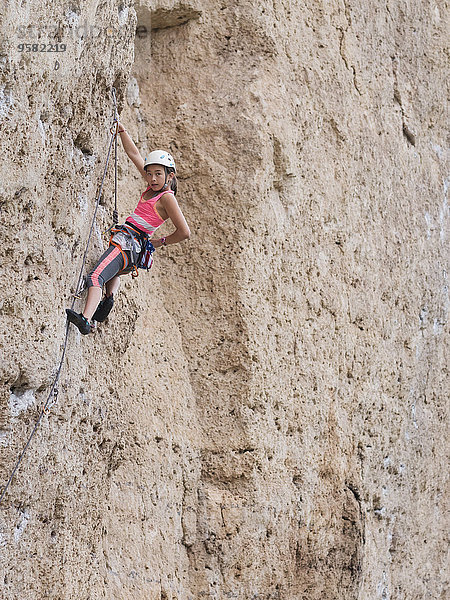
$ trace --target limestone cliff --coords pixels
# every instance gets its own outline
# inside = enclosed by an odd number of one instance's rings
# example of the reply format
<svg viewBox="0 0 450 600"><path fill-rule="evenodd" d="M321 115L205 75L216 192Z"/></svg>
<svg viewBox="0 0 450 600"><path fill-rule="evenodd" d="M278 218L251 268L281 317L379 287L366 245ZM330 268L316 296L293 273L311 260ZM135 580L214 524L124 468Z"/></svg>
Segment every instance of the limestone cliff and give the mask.
<svg viewBox="0 0 450 600"><path fill-rule="evenodd" d="M112 117L111 86L117 89L121 118L143 154L158 146L173 152L179 169L179 200L193 233L190 241L158 251L154 268L134 281L125 277L113 314L94 335L83 337L71 329L57 403L43 420L0 507L0 584L4 600L143 600L252 600L413 600L448 597L446 555L448 368L448 198L446 4L443 0L372 2L368 0L291 1L123 0L84 1L10 0L0 5L0 55L1 359L0 486L5 484L41 409L58 366L65 330L64 308L71 303L105 159ZM119 204L121 220L133 209L143 185L138 173L119 148ZM92 266L107 241L102 233L111 224L113 173L110 166L87 263Z"/></svg>

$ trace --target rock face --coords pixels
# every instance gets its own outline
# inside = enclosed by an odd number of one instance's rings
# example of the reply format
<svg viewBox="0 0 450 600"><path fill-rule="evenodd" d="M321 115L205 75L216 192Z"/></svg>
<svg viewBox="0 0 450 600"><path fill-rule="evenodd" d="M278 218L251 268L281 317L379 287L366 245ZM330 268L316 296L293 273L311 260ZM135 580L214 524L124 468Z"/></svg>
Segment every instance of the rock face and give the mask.
<svg viewBox="0 0 450 600"><path fill-rule="evenodd" d="M193 232L190 241L158 251L154 268L134 281L125 277L113 314L94 335L83 337L71 328L57 403L43 419L0 506L0 581L4 600L70 599L199 600L205 598L255 600L410 600L447 597L445 534L448 392L448 156L446 148L446 2L266 1L146 0L62 2L15 0L0 7L2 40L0 48L1 363L0 486L5 484L37 418L59 364L65 332L64 309L71 302L105 162L112 116L111 87L116 86L121 118L143 155L157 146L171 150L179 169L179 201ZM132 211L144 184L121 148L119 152L119 205L122 220ZM88 257L88 269L100 255L111 220L113 179L110 165Z"/></svg>

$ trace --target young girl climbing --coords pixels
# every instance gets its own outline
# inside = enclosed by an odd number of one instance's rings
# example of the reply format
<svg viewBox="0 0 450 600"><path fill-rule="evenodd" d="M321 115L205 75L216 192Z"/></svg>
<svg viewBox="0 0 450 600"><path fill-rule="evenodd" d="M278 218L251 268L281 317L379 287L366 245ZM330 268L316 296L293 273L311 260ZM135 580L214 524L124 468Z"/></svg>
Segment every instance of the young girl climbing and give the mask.
<svg viewBox="0 0 450 600"><path fill-rule="evenodd" d="M68 321L75 325L84 336L92 331L91 319L100 322L105 320L113 307L114 297L120 287L120 276L135 271L137 263L141 260L150 237L161 224L170 219L176 230L170 235L156 240L152 239L151 243L155 249L164 246L177 243L190 237L190 230L176 199L177 186L175 162L170 153L160 150L154 150L144 161L131 138L122 124L118 122L118 131L125 151L147 183L147 187L142 194L135 210L127 219L124 224L114 227L110 245L87 278L88 294L84 310L80 314L66 308ZM106 294L102 300L103 286Z"/></svg>

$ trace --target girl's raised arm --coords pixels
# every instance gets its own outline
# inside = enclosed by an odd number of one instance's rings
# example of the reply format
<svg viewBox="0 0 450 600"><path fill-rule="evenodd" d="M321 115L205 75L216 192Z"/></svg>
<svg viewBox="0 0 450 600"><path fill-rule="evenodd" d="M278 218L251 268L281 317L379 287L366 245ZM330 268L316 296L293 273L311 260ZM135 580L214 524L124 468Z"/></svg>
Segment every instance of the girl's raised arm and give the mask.
<svg viewBox="0 0 450 600"><path fill-rule="evenodd" d="M144 161L139 151L131 138L126 130L120 122L118 128L122 143L124 149L128 156L135 165L138 170L142 176L146 179L146 174L144 168Z"/></svg>

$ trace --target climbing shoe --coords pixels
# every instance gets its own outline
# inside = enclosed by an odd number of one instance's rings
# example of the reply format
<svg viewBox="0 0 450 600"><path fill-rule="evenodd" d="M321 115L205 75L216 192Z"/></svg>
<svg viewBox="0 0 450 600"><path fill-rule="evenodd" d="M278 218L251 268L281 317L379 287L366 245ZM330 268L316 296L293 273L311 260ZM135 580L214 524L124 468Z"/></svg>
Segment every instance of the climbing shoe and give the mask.
<svg viewBox="0 0 450 600"><path fill-rule="evenodd" d="M85 335L91 333L92 329L90 324L88 320L80 313L76 313L73 309L66 309L67 318L69 322L73 323L79 330L81 334Z"/></svg>
<svg viewBox="0 0 450 600"><path fill-rule="evenodd" d="M113 295L109 296L109 297L105 296L101 301L98 306L93 316L93 320L98 321L96 322L101 322L105 321L113 307L114 299Z"/></svg>

